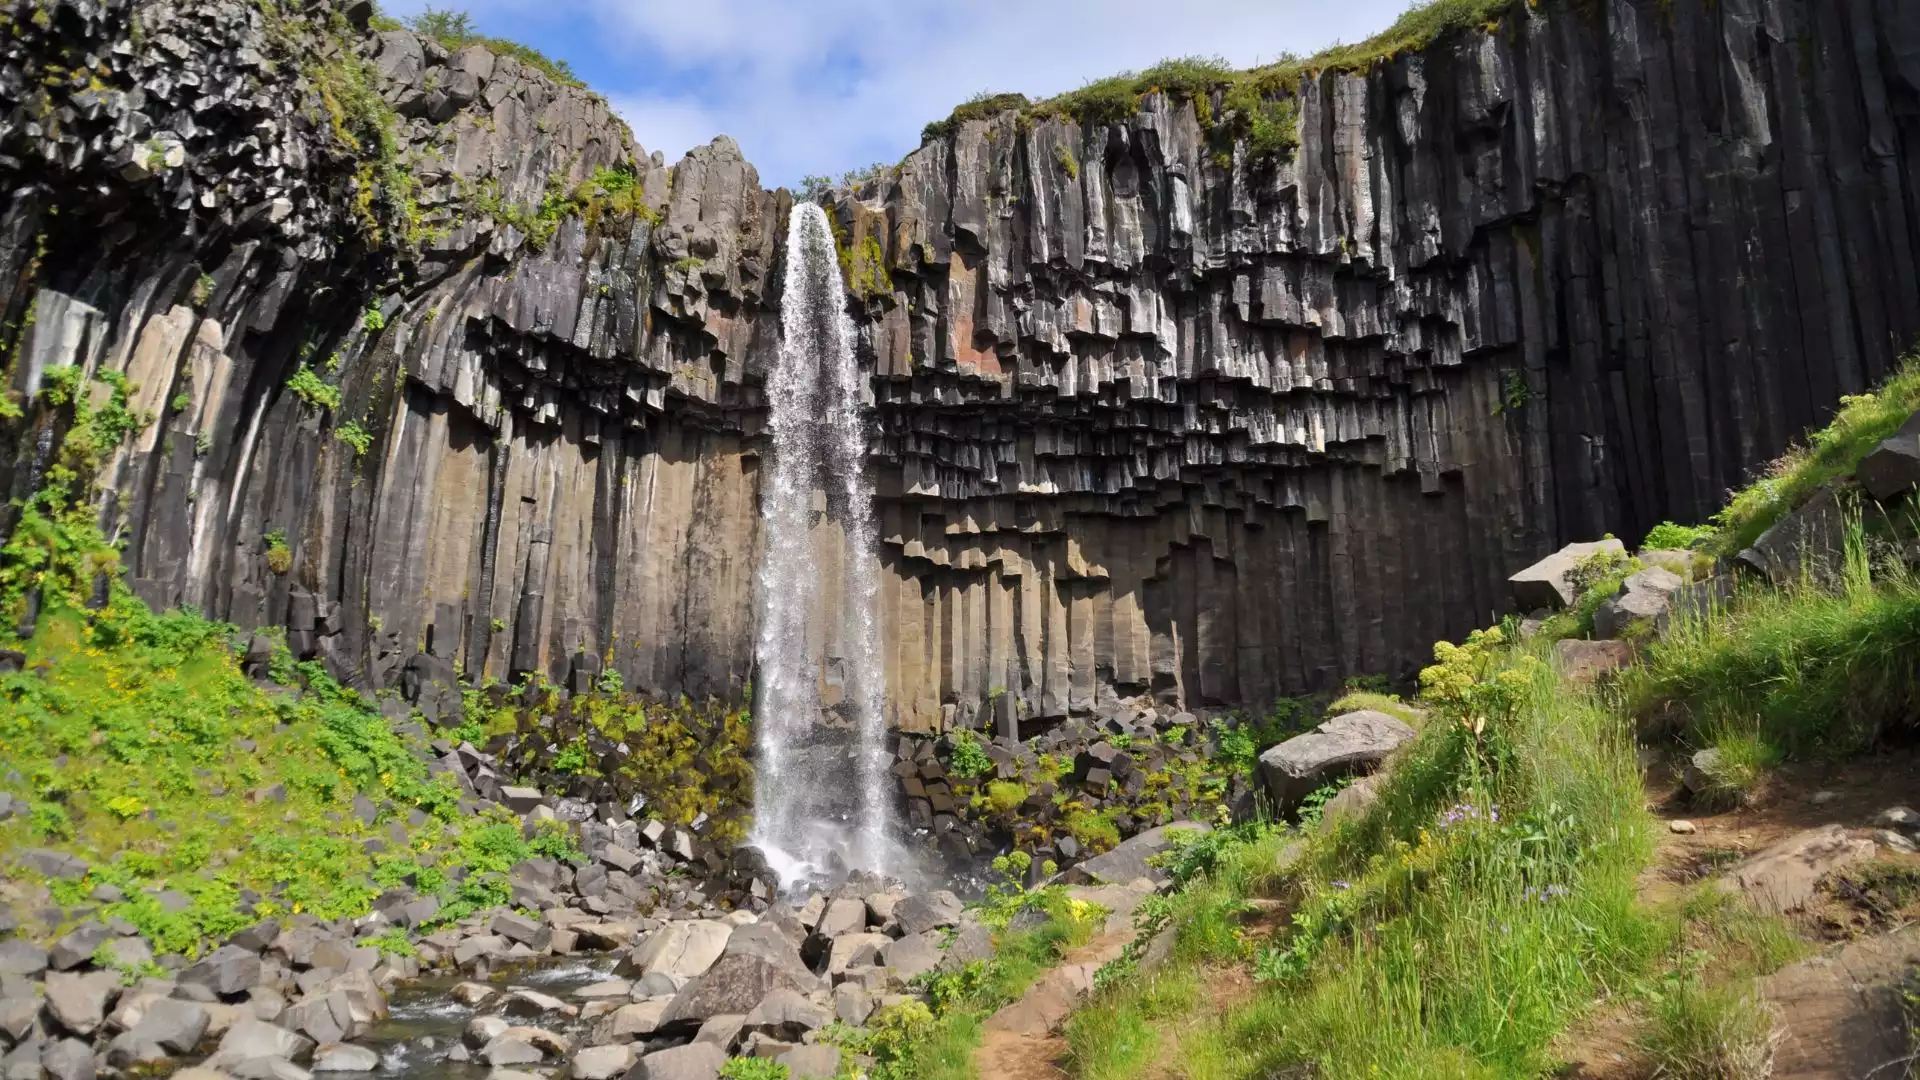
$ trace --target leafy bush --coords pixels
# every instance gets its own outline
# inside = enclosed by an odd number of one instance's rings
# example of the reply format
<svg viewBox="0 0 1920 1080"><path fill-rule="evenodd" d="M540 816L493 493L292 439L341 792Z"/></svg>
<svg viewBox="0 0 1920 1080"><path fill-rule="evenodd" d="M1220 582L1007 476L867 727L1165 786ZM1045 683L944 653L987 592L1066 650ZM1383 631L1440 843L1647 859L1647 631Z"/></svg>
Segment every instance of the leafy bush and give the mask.
<svg viewBox="0 0 1920 1080"><path fill-rule="evenodd" d="M335 427L335 437L352 448L356 459L364 456L371 447L372 435L359 421L350 421Z"/></svg>
<svg viewBox="0 0 1920 1080"><path fill-rule="evenodd" d="M264 535L263 542L267 565L270 571L276 574L285 574L291 569L293 558L292 553L283 530L275 529Z"/></svg>
<svg viewBox="0 0 1920 1080"><path fill-rule="evenodd" d="M1000 781L994 781L987 784L984 797L987 806L993 813L1005 816L1016 813L1028 796L1027 788L1019 783Z"/></svg>
<svg viewBox="0 0 1920 1080"><path fill-rule="evenodd" d="M1655 526L1647 535L1641 546L1642 550L1687 550L1701 546L1712 540L1716 533L1715 529L1708 525L1690 526L1680 525L1667 521Z"/></svg>
<svg viewBox="0 0 1920 1080"><path fill-rule="evenodd" d="M324 382L312 368L302 365L289 379L285 387L308 405L327 410L338 410L341 404L341 393L338 387Z"/></svg>
<svg viewBox="0 0 1920 1080"><path fill-rule="evenodd" d="M789 1066L770 1058L748 1057L737 1057L726 1060L718 1074L721 1080L786 1080L790 1075Z"/></svg>
<svg viewBox="0 0 1920 1080"><path fill-rule="evenodd" d="M948 733L949 759L946 768L951 775L964 779L975 779L995 771L995 764L982 747L974 731L962 728Z"/></svg>

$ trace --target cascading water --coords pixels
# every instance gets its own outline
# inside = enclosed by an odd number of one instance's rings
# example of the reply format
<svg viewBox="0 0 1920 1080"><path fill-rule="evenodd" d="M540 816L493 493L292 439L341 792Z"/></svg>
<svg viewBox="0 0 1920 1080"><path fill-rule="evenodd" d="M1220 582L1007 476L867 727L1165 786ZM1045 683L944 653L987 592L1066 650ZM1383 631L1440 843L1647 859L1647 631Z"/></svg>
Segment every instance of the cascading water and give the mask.
<svg viewBox="0 0 1920 1080"><path fill-rule="evenodd" d="M853 333L829 222L821 207L807 202L794 207L788 232L781 349L767 384L773 457L762 488L766 548L758 582L762 609L758 639L755 716L759 756L752 841L766 853L772 869L788 882L837 868L887 870L891 864L883 683L875 621L875 530L866 468L861 376L852 350ZM824 709L820 692L823 649L830 678L843 692L836 708ZM826 514L816 527L816 495L824 495ZM827 576L837 569L839 589L835 596Z"/></svg>

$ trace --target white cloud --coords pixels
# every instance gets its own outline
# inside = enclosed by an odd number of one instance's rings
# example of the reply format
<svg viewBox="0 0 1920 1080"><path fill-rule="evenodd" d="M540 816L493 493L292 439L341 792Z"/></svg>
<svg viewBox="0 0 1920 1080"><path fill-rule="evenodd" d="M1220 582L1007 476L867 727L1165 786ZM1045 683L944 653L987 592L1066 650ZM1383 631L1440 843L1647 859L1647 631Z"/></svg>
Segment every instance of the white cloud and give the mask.
<svg viewBox="0 0 1920 1080"><path fill-rule="evenodd" d="M638 59L629 86L595 79L648 150L662 150L671 159L723 132L736 138L768 184L795 184L805 173L836 173L877 160L895 160L917 146L920 127L980 90L1021 91L1037 98L1169 56L1215 53L1240 66L1362 38L1390 24L1408 0L1152 0L973 0L965 5L917 0L650 0L479 0L474 12L490 32L513 36L512 24L524 19L575 21L580 43L614 59L629 52Z"/></svg>

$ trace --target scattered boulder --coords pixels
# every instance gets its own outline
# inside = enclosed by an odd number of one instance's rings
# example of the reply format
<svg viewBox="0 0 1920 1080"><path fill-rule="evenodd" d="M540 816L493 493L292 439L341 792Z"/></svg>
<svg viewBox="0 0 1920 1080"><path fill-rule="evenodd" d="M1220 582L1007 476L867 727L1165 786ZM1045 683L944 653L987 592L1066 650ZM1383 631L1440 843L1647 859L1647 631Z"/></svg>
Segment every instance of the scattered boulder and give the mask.
<svg viewBox="0 0 1920 1080"><path fill-rule="evenodd" d="M637 1061L637 1054L631 1045L620 1044L590 1047L576 1052L569 1066L569 1073L573 1080L614 1080L618 1077L624 1077Z"/></svg>
<svg viewBox="0 0 1920 1080"><path fill-rule="evenodd" d="M789 1080L831 1080L839 1074L840 1064L840 1051L835 1047L827 1045L808 1045L796 1047L775 1058L776 1063L787 1065Z"/></svg>
<svg viewBox="0 0 1920 1080"><path fill-rule="evenodd" d="M803 982L782 965L761 956L742 953L724 956L704 974L691 982L677 995L661 1018L662 1031L692 1030L711 1017L727 1013L747 1014L774 989L783 988L805 993L812 991L816 983Z"/></svg>
<svg viewBox="0 0 1920 1080"><path fill-rule="evenodd" d="M114 1038L108 1048L108 1063L123 1068L135 1064L161 1061L171 1056L187 1054L196 1048L210 1026L210 1013L202 1004L175 999L162 998L148 1004L135 1025Z"/></svg>
<svg viewBox="0 0 1920 1080"><path fill-rule="evenodd" d="M1744 896L1754 906L1767 913L1782 914L1801 909L1814 896L1817 883L1827 875L1852 863L1872 857L1876 846L1871 840L1851 838L1842 826L1830 825L1797 834L1747 858L1727 870L1719 886Z"/></svg>
<svg viewBox="0 0 1920 1080"><path fill-rule="evenodd" d="M648 935L630 955L625 966L642 975L661 972L683 979L691 979L706 973L723 954L732 931L726 924L710 920L675 921Z"/></svg>
<svg viewBox="0 0 1920 1080"><path fill-rule="evenodd" d="M1260 770L1276 809L1284 813L1298 807L1306 796L1331 781L1347 775L1370 772L1379 767L1386 757L1415 734L1412 728L1399 719L1377 711L1363 710L1331 718L1312 731L1271 747L1260 756Z"/></svg>
<svg viewBox="0 0 1920 1080"><path fill-rule="evenodd" d="M1626 577L1619 592L1596 608L1594 619L1594 634L1596 638L1609 640L1627 637L1644 629L1652 629L1662 625L1669 609L1673 595L1685 585L1684 579L1671 571L1653 565Z"/></svg>
<svg viewBox="0 0 1920 1080"><path fill-rule="evenodd" d="M237 945L228 944L222 946L181 973L177 978L180 983L202 985L222 996L237 994L260 982L262 969L260 957L255 953Z"/></svg>
<svg viewBox="0 0 1920 1080"><path fill-rule="evenodd" d="M93 1080L97 1073L95 1057L91 1046L81 1039L69 1038L47 1042L40 1050L40 1066L52 1080Z"/></svg>
<svg viewBox="0 0 1920 1080"><path fill-rule="evenodd" d="M1173 822L1144 831L1124 841L1112 850L1077 864L1058 875L1060 882L1072 885L1128 884L1143 878L1159 883L1168 880L1165 871L1150 865L1148 859L1172 847L1173 834L1182 831L1210 831L1205 822Z"/></svg>
<svg viewBox="0 0 1920 1080"><path fill-rule="evenodd" d="M623 1006L599 1019L592 1032L591 1041L598 1044L624 1043L651 1036L658 1029L661 1019L671 1000L656 998Z"/></svg>
<svg viewBox="0 0 1920 1080"><path fill-rule="evenodd" d="M1834 486L1825 485L1801 506L1783 515L1747 548L1736 555L1736 561L1776 585L1791 585L1806 579L1824 588L1837 584L1843 566L1848 515Z"/></svg>
<svg viewBox="0 0 1920 1080"><path fill-rule="evenodd" d="M1884 503L1896 499L1920 485L1920 412L1916 412L1906 420L1894 435L1882 441L1857 464L1853 478L1876 501Z"/></svg>
<svg viewBox="0 0 1920 1080"><path fill-rule="evenodd" d="M860 931L866 927L868 911L865 901L853 898L843 898L830 901L820 918L815 931L825 937L835 937Z"/></svg>
<svg viewBox="0 0 1920 1080"><path fill-rule="evenodd" d="M117 936L113 929L100 921L90 921L82 924L58 940L48 953L48 967L56 971L68 971L88 962L99 947Z"/></svg>
<svg viewBox="0 0 1920 1080"><path fill-rule="evenodd" d="M1579 685L1589 684L1630 665L1634 656L1633 646L1629 642L1618 640L1602 640L1564 639L1554 643L1554 666L1564 680Z"/></svg>
<svg viewBox="0 0 1920 1080"><path fill-rule="evenodd" d="M235 1067L257 1059L276 1058L292 1062L303 1058L315 1045L311 1040L280 1026L253 1019L242 1019L234 1024L222 1039L215 1053L204 1062L207 1067L229 1071L237 1077L241 1074Z"/></svg>
<svg viewBox="0 0 1920 1080"><path fill-rule="evenodd" d="M927 893L910 896L894 906L893 919L903 936L919 935L929 931L953 926L958 923L963 907L956 895L947 890L935 890Z"/></svg>
<svg viewBox="0 0 1920 1080"><path fill-rule="evenodd" d="M371 1049L346 1043L323 1045L315 1053L311 1071L316 1073L337 1072L369 1073L379 1069L381 1062L380 1056Z"/></svg>
<svg viewBox="0 0 1920 1080"><path fill-rule="evenodd" d="M783 1041L796 1042L809 1032L825 1026L833 1020L833 1014L790 988L775 987L746 1016L742 1027Z"/></svg>
<svg viewBox="0 0 1920 1080"><path fill-rule="evenodd" d="M937 967L942 957L941 949L935 941L929 940L928 934L912 934L892 941L880 950L880 961L901 983L908 983L916 977Z"/></svg>
<svg viewBox="0 0 1920 1080"><path fill-rule="evenodd" d="M11 975L31 978L38 976L48 968L48 952L23 938L10 938L0 941L0 976Z"/></svg>
<svg viewBox="0 0 1920 1080"><path fill-rule="evenodd" d="M1514 574L1508 580L1514 602L1519 611L1565 608L1577 598L1577 591L1570 577L1584 560L1604 552L1626 556L1625 546L1616 538L1592 542L1569 544L1557 552Z"/></svg>
<svg viewBox="0 0 1920 1080"><path fill-rule="evenodd" d="M727 1053L711 1043L695 1042L684 1046L662 1050L647 1054L629 1075L627 1080L716 1080L727 1059Z"/></svg>
<svg viewBox="0 0 1920 1080"><path fill-rule="evenodd" d="M48 1014L66 1031L79 1036L89 1035L99 1027L105 1016L108 1004L119 988L119 974L109 971L79 973L55 971L48 973L44 987Z"/></svg>

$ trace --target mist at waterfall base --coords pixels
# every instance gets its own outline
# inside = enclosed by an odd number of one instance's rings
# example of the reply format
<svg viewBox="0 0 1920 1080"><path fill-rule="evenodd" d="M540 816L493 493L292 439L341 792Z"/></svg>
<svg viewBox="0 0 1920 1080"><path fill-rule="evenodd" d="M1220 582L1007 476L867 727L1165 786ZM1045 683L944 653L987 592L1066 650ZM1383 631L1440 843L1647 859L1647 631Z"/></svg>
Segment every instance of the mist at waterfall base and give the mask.
<svg viewBox="0 0 1920 1080"><path fill-rule="evenodd" d="M786 886L863 869L901 878L913 869L895 823L884 721L884 675L877 642L875 532L859 371L833 237L823 208L805 202L794 207L789 226L782 312L782 344L767 383L772 461L761 483L766 550L758 578L760 617L756 654L754 718L757 742L755 820L749 842L762 850L770 868ZM825 642L828 681L840 690L838 703L822 702L818 644ZM836 558L841 591L830 610L825 582ZM816 529L821 518L838 526L844 544L830 543L831 529Z"/></svg>

